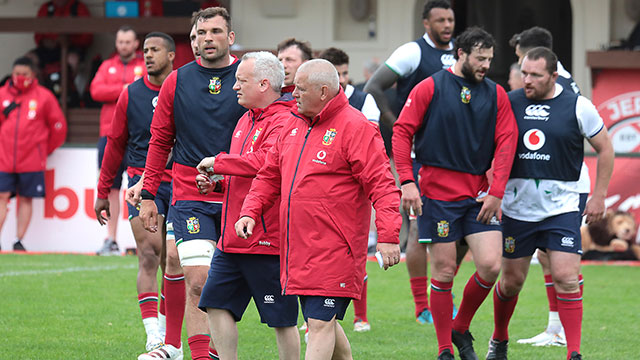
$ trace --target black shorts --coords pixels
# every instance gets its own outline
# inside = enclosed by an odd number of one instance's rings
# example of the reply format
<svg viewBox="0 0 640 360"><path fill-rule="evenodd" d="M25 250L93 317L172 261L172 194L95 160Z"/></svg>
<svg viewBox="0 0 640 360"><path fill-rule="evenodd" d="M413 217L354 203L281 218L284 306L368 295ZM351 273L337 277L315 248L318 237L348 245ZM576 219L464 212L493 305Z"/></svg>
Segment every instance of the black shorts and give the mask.
<svg viewBox="0 0 640 360"><path fill-rule="evenodd" d="M158 214L163 215L167 220L169 207L171 203L172 185L170 182L161 182L155 197L154 201L156 205L158 210ZM128 214L129 214L128 219L130 220L135 217L139 216L139 206L133 206L127 202ZM140 180L141 176L140 175L136 175L128 180L130 186L132 186Z"/></svg>
<svg viewBox="0 0 640 360"><path fill-rule="evenodd" d="M303 315L306 322L310 318L325 321L330 321L335 316L336 320L343 320L345 313L352 298L338 297L310 296L305 296L299 295Z"/></svg>
<svg viewBox="0 0 640 360"><path fill-rule="evenodd" d="M201 294L199 308L204 311L208 308L228 310L236 321L240 321L245 310L252 297L260 315L261 322L266 324L270 327L285 327L296 326L298 317L298 304L296 295L283 296L280 281L280 264L278 255L241 254L229 253L217 249L214 253L206 282Z"/></svg>
<svg viewBox="0 0 640 360"><path fill-rule="evenodd" d="M12 197L16 195L31 198L41 198L45 196L45 190L44 171L37 172L11 173L0 172L0 192L10 192Z"/></svg>
<svg viewBox="0 0 640 360"><path fill-rule="evenodd" d="M531 256L538 248L555 251L574 253L582 255L581 236L580 232L581 214L578 212L570 212L550 217L538 222L527 222L513 219L503 215L503 257L513 259Z"/></svg>
<svg viewBox="0 0 640 360"><path fill-rule="evenodd" d="M222 205L219 203L213 203L198 201L184 201L178 201L170 207L171 215L173 222L173 230L175 235L176 245L184 241L199 239L217 241L220 234Z"/></svg>

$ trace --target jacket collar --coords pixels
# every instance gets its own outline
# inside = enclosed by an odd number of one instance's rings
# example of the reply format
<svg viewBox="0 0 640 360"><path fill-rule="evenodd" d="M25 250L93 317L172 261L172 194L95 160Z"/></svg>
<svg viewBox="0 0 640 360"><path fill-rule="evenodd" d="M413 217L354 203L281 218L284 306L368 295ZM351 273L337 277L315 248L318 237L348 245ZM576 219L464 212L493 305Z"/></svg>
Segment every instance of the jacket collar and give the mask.
<svg viewBox="0 0 640 360"><path fill-rule="evenodd" d="M8 81L9 85L9 92L13 95L15 96L27 94L33 91L39 84L38 79L34 77L31 86L24 92L19 91L18 89L13 86L13 82L10 78Z"/></svg>
<svg viewBox="0 0 640 360"><path fill-rule="evenodd" d="M259 121L266 117L270 116L276 113L281 111L285 111L291 108L295 103L295 101L291 95L288 93L283 95L270 104L264 108L260 108L250 109L249 111L251 115L254 120Z"/></svg>
<svg viewBox="0 0 640 360"><path fill-rule="evenodd" d="M312 126L332 118L341 110L345 107L349 105L348 100L342 88L343 87L339 87L339 91L337 95L326 104L319 114L312 119L310 119L303 115L299 113L296 106L293 112L296 116L304 119L308 121Z"/></svg>

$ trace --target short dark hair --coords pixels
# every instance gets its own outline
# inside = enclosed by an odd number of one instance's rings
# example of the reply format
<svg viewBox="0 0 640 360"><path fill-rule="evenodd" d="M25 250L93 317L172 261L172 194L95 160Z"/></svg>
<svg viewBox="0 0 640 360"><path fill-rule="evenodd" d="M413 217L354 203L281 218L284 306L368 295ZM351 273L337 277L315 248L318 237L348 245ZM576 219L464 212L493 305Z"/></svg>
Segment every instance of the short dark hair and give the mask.
<svg viewBox="0 0 640 360"><path fill-rule="evenodd" d="M289 38L284 40L277 45L277 51L278 53L292 46L296 46L297 48L301 50L302 54L303 60L307 61L313 58L311 46L309 42L297 40L294 38Z"/></svg>
<svg viewBox="0 0 640 360"><path fill-rule="evenodd" d="M475 47L482 49L495 48L495 40L492 35L487 32L482 28L473 26L467 29L458 36L455 40L454 56L456 60L459 58L458 53L458 49L462 49L465 53L470 54Z"/></svg>
<svg viewBox="0 0 640 360"><path fill-rule="evenodd" d="M319 58L324 59L330 62L335 66L345 65L345 64L349 65L349 57L343 50L333 47L326 49L320 53Z"/></svg>
<svg viewBox="0 0 640 360"><path fill-rule="evenodd" d="M32 59L26 56L24 56L17 58L14 62L12 68L19 65L23 66L27 66L33 71L35 71L35 65Z"/></svg>
<svg viewBox="0 0 640 360"><path fill-rule="evenodd" d="M426 2L423 9L422 18L423 20L429 18L431 10L435 8L450 9L452 8L450 2L447 0L433 0Z"/></svg>
<svg viewBox="0 0 640 360"><path fill-rule="evenodd" d="M192 20L195 25L200 21L204 21L213 18L217 16L221 16L225 20L227 27L227 31L231 33L231 18L226 8L222 7L210 7L205 9L200 10L192 15Z"/></svg>
<svg viewBox="0 0 640 360"><path fill-rule="evenodd" d="M164 41L166 47L169 52L175 52L175 43L173 38L169 35L165 33L155 31L157 32L152 32L148 34L145 36L145 40L149 39L150 38L162 38Z"/></svg>
<svg viewBox="0 0 640 360"><path fill-rule="evenodd" d="M545 69L551 74L557 71L557 65L558 59L555 53L551 49L544 47L535 47L526 52L525 58L532 60L537 60L541 58L545 60L546 64Z"/></svg>
<svg viewBox="0 0 640 360"><path fill-rule="evenodd" d="M530 49L536 47L545 47L552 50L553 38L551 32L544 28L536 26L516 34L509 40L509 45L515 48L518 44L521 49Z"/></svg>
<svg viewBox="0 0 640 360"><path fill-rule="evenodd" d="M119 32L133 32L136 37L137 37L137 33L136 32L131 26L127 25L123 25L116 31Z"/></svg>

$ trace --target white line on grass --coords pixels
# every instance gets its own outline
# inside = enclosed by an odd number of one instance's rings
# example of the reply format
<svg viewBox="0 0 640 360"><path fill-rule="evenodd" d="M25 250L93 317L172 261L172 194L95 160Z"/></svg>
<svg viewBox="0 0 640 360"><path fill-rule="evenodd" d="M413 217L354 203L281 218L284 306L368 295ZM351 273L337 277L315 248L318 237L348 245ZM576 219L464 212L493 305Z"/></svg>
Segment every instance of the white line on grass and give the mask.
<svg viewBox="0 0 640 360"><path fill-rule="evenodd" d="M103 271L125 269L137 268L137 264L130 264L128 265L116 265L108 266L86 267L71 267L59 269L36 270L14 271L4 272L0 272L0 277L22 276L27 275L36 275L55 274L71 272L99 271Z"/></svg>

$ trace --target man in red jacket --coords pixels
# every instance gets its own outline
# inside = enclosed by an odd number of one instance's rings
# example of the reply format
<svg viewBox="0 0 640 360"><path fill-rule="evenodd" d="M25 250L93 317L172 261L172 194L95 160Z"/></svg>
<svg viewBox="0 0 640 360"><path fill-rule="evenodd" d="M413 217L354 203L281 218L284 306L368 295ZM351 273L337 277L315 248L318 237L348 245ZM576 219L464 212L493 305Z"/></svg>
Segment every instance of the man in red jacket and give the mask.
<svg viewBox="0 0 640 360"><path fill-rule="evenodd" d="M296 327L298 315L297 297L293 296L283 296L279 280L280 270L279 246L280 240L278 209L273 207L266 211L261 218L262 224L249 242L236 235L234 225L239 216L243 201L257 172L263 164L267 153L272 147L289 118L295 102L290 94L279 95L284 79L284 68L276 57L268 52L253 52L244 55L237 71L234 89L238 94L238 103L249 109L239 121L234 131L229 153L203 159L198 166L198 186L204 192L208 192L211 184L209 177L213 175L225 175L223 183L224 193L223 197L222 230L198 307L208 312L209 326L220 358L227 359L237 358L238 335L235 322L240 320L252 296L260 315L262 322L275 329L281 359L300 359L300 340Z"/></svg>
<svg viewBox="0 0 640 360"><path fill-rule="evenodd" d="M13 246L15 251L26 251L21 241L28 227L32 212L32 197L44 197L44 172L46 168L46 158L65 141L67 127L66 120L54 95L49 90L38 84L34 76L35 70L33 62L29 58L23 57L14 61L11 80L0 89L0 160L0 231L7 215L9 198L17 194L19 202L17 216L17 239Z"/></svg>
<svg viewBox="0 0 640 360"><path fill-rule="evenodd" d="M123 26L117 31L115 43L117 54L103 62L90 85L91 96L96 101L104 103L100 115L100 137L98 143L98 169L102 167L102 161L112 118L115 111L118 98L123 89L136 80L140 79L145 73L144 59L136 53L139 44L136 33L133 29L127 26ZM125 166L123 162L117 172L108 199L111 205L111 214L115 220L119 217L120 205L119 193ZM118 221L110 221L108 225L108 235L102 247L98 252L99 255L119 254L120 250L115 240Z"/></svg>
<svg viewBox="0 0 640 360"><path fill-rule="evenodd" d="M400 193L394 181L381 137L376 125L371 123L357 110L350 106L342 89L334 66L326 60L316 59L301 65L296 74L294 95L297 106L252 184L235 227L239 237L247 238L253 234L256 221L282 196L280 203L280 281L284 295L299 295L303 313L309 329L309 339L305 359L351 358L351 349L343 329L335 320L342 320L350 299L360 299L366 260L371 203L376 211L376 223L379 234L378 249L382 255L384 268L397 264L400 259L398 240L401 219L399 211Z"/></svg>

